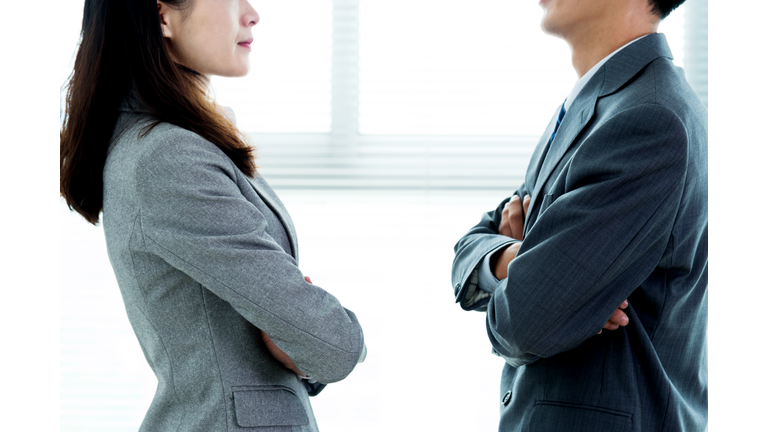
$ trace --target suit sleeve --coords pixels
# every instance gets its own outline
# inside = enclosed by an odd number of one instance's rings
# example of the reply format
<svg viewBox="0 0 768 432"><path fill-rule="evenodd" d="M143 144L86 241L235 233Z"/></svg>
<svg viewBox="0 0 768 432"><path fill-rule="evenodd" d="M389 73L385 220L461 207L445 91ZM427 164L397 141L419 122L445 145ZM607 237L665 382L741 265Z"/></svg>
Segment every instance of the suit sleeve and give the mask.
<svg viewBox="0 0 768 432"><path fill-rule="evenodd" d="M479 267L482 263L486 255L491 254L502 248L521 241L498 234L498 228L500 224L502 212L506 203L510 201L511 197L503 200L495 210L483 214L481 221L459 240L454 247L455 256L452 267L452 283L454 287L455 300L465 310L485 311L491 292L481 289L479 283L480 271ZM524 183L514 194L522 198L529 193Z"/></svg>
<svg viewBox="0 0 768 432"><path fill-rule="evenodd" d="M686 173L687 133L680 119L667 109L656 105L642 105L619 113L591 132L575 153L565 175L565 191L545 208L541 208L538 218L528 232L515 260L508 267L509 276L493 293L487 307L487 332L495 350L513 366L519 366L572 349L599 332L612 313L654 271L667 247L681 197Z"/></svg>
<svg viewBox="0 0 768 432"><path fill-rule="evenodd" d="M291 358L300 370L322 383L336 382L346 377L358 362L365 347L361 327L354 313L344 308L334 296L320 288L305 281L292 256L284 251L266 231L267 222L257 208L244 197L237 182L243 179L230 159L211 143L193 134L169 141L144 157L136 174L140 209L138 218L145 247L233 306L244 318L263 331Z"/></svg>

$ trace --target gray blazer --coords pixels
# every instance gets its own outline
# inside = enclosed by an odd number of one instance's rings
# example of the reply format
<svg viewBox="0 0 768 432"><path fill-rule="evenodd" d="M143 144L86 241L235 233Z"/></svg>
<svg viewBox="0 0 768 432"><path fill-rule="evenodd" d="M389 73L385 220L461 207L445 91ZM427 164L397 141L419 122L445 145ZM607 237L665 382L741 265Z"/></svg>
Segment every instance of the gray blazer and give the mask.
<svg viewBox="0 0 768 432"><path fill-rule="evenodd" d="M169 124L160 124L142 138L139 133L149 120L136 102L124 102L104 171L103 223L109 255L130 321L147 360L159 381L156 393L140 429L144 431L235 431L239 430L282 431L318 431L307 392L317 393L318 386L309 386L272 357L261 340L260 329L266 332L303 372L323 384L343 380L364 357L365 349L362 329L354 313L344 308L333 295L305 281L298 267L296 235L288 212L262 177L247 178L219 148L194 133Z"/></svg>
<svg viewBox="0 0 768 432"><path fill-rule="evenodd" d="M644 431L703 431L707 423L707 142L707 112L684 78L683 71L673 65L664 35L654 34L633 43L608 60L589 81L568 110L551 145L547 146L556 116L543 135L516 195L532 197L519 254L508 268L509 275L490 294L477 291L477 268L485 255L517 241L497 234L505 199L496 210L490 212L456 244L452 275L456 299L465 310L487 310L487 333L495 351L506 360L501 379L501 431L637 432ZM611 314L627 298L629 325L597 335Z"/></svg>

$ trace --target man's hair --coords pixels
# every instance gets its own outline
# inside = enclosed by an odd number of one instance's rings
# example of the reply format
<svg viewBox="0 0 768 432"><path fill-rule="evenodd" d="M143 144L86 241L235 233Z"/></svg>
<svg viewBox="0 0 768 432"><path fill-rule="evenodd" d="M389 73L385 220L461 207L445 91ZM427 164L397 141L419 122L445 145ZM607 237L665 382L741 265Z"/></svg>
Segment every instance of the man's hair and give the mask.
<svg viewBox="0 0 768 432"><path fill-rule="evenodd" d="M652 12L656 15L661 19L665 19L669 14L683 3L686 1L684 0L649 0L649 2L652 7Z"/></svg>

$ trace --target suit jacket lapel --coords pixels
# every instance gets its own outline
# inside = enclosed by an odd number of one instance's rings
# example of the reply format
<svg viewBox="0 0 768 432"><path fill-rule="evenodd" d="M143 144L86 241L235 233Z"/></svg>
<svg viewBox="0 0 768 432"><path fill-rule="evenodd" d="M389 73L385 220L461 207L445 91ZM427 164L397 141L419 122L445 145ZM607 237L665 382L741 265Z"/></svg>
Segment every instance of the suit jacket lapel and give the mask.
<svg viewBox="0 0 768 432"><path fill-rule="evenodd" d="M549 140L554 130L560 110L560 105L558 107L545 131L535 149L526 172L525 183L530 193L535 185L536 181L549 148Z"/></svg>
<svg viewBox="0 0 768 432"><path fill-rule="evenodd" d="M535 179L534 188L530 201L535 205L542 189L562 158L571 146L586 124L590 121L594 114L594 108L602 82L602 70L596 73L575 99L566 113L557 132L546 153L541 158L541 166ZM529 211L526 217L526 225L528 221L528 216L533 213Z"/></svg>
<svg viewBox="0 0 768 432"><path fill-rule="evenodd" d="M291 254L298 263L298 249L297 238L294 227L287 210L277 196L267 184L261 175L257 174L255 178L247 178L257 193L265 203L275 214L283 226L291 244Z"/></svg>
<svg viewBox="0 0 768 432"><path fill-rule="evenodd" d="M576 97L567 112L548 151L540 151L541 143L534 154L533 159L537 160L540 167L536 171L535 179L526 178L526 184L535 184L534 189L531 195L531 204L536 205L538 196L565 154L594 115L598 99L616 92L654 60L660 57L673 58L664 35L659 33L654 33L639 40L617 53L600 68ZM554 128L551 122L544 137L548 138ZM529 229L528 215L534 213L529 211L526 216L525 231Z"/></svg>

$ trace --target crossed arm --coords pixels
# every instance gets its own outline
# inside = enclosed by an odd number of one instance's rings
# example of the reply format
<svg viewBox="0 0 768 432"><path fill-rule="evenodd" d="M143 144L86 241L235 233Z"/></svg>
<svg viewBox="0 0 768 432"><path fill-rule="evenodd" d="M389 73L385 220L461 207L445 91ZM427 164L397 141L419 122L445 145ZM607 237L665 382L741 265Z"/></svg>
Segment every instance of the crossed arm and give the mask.
<svg viewBox="0 0 768 432"><path fill-rule="evenodd" d="M530 196L526 195L521 202L520 197L516 194L504 206L502 213L501 222L499 226L499 234L514 239L524 240L524 221L530 205ZM515 259L522 243L518 242L505 247L494 253L490 260L493 270L494 276L499 280L507 278L509 264ZM620 306L616 309L603 327L603 329L614 330L621 326L626 326L629 322L628 316L622 311L628 307L628 301L624 300ZM602 333L601 329L598 334Z"/></svg>
<svg viewBox="0 0 768 432"><path fill-rule="evenodd" d="M565 167L531 207L535 221L527 227L524 241L499 234L507 225L510 233L517 221L502 222L505 202L489 213L456 244L452 276L455 297L465 310L486 310L488 336L495 350L512 366L524 365L574 348L603 329L623 324L623 307L631 314L632 306L624 301L661 265L667 249L675 245L669 242L685 184L688 153L687 133L680 119L667 108L652 103L631 107L606 120L588 133ZM493 286L478 283L480 264L491 253L495 254L491 269L506 277ZM523 202L528 190L524 184L517 193L519 197L506 208L524 214Z"/></svg>
<svg viewBox="0 0 768 432"><path fill-rule="evenodd" d="M298 368L286 353L279 349L267 334L266 332L262 331L261 332L262 339L271 355L280 362L288 369L300 376L305 377L306 375L298 369ZM309 276L304 276L304 278L307 282L311 284L312 282Z"/></svg>
<svg viewBox="0 0 768 432"><path fill-rule="evenodd" d="M211 143L190 132L182 131L167 135L161 145L148 149L137 166L135 177L139 211L134 235L136 247L158 257L186 274L215 295L227 302L246 320L269 335L271 341L302 371L321 383L331 383L343 380L366 353L362 329L354 313L344 308L334 296L319 287L307 282L293 258L269 234L265 217L243 193L253 187L238 171L230 159Z"/></svg>

